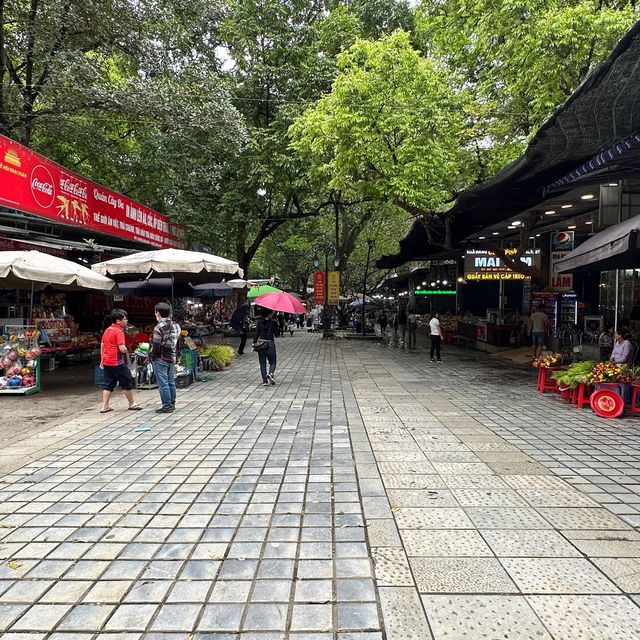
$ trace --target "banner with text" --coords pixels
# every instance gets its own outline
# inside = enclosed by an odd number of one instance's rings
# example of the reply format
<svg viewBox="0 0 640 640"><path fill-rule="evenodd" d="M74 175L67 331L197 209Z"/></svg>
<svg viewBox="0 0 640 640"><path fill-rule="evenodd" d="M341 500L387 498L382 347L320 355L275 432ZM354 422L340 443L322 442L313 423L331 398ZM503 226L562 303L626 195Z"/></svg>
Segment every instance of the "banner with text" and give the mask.
<svg viewBox="0 0 640 640"><path fill-rule="evenodd" d="M322 271L314 271L314 295L313 299L315 304L325 304L325 273Z"/></svg>
<svg viewBox="0 0 640 640"><path fill-rule="evenodd" d="M184 227L174 224L166 217L125 196L94 183L52 161L5 137L0 134L0 205L11 208L83 230L94 231L160 248L184 248Z"/></svg>
<svg viewBox="0 0 640 640"><path fill-rule="evenodd" d="M565 292L573 290L573 275L565 273L556 273L556 264L572 251L575 245L574 240L574 231L560 231L551 234L550 268L549 269L551 290L555 292Z"/></svg>
<svg viewBox="0 0 640 640"><path fill-rule="evenodd" d="M340 288L340 272L336 271L330 271L328 274L328 304L333 305L339 304Z"/></svg>
<svg viewBox="0 0 640 640"><path fill-rule="evenodd" d="M504 265L503 260L492 252L484 249L471 249L466 251L464 258L464 278L470 281L485 280L521 280L530 279L529 277L517 272L513 271ZM528 266L540 269L541 265L541 255L539 249L529 249L519 256L519 260ZM506 249L505 252L508 256L517 254L517 249Z"/></svg>

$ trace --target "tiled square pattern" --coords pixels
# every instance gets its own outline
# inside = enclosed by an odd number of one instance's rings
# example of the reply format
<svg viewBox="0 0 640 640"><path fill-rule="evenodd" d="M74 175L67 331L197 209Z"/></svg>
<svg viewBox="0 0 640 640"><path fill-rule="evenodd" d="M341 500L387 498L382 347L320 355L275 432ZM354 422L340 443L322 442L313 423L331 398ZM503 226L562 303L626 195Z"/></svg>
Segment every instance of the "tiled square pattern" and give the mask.
<svg viewBox="0 0 640 640"><path fill-rule="evenodd" d="M640 534L632 527L640 517L640 435L632 420L604 421L534 391L534 370L508 366L499 358L445 345L443 364L429 364L421 337L418 351L360 341L326 341L302 331L278 340L277 385L261 387L256 360L245 355L212 380L180 389L176 413L156 416L157 391L139 392L147 410L129 413L120 405L106 417L90 410L55 428L79 434L0 478L0 634L10 640L328 640L633 640L640 630ZM37 437L21 447L39 451Z"/></svg>

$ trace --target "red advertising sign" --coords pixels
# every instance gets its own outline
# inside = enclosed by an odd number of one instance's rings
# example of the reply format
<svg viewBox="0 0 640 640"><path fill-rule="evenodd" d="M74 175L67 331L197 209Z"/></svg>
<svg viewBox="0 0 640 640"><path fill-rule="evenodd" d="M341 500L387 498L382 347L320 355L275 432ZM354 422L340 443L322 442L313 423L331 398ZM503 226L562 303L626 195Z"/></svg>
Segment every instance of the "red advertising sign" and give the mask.
<svg viewBox="0 0 640 640"><path fill-rule="evenodd" d="M314 271L314 304L324 304L325 300L325 273L321 271Z"/></svg>
<svg viewBox="0 0 640 640"><path fill-rule="evenodd" d="M0 205L4 206L70 226L143 243L158 248L183 248L184 229L179 225L175 225L166 217L125 196L94 183L0 134Z"/></svg>
<svg viewBox="0 0 640 640"><path fill-rule="evenodd" d="M0 251L12 251L37 250L42 253L45 253L63 258L67 258L67 252L63 249L52 247L45 245L27 242L22 242L14 240L8 238L0 237Z"/></svg>

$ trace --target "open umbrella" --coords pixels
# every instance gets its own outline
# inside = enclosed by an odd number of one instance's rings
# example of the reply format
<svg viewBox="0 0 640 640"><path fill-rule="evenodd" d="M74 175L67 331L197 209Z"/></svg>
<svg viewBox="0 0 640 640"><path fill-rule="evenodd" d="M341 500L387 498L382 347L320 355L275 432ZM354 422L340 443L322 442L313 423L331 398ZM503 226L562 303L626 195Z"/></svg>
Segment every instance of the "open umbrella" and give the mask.
<svg viewBox="0 0 640 640"><path fill-rule="evenodd" d="M137 276L154 276L171 278L176 282L187 282L193 284L219 282L229 276L242 276L243 272L238 263L227 259L206 253L174 249L162 249L135 253L92 265L93 271L112 277L117 280L133 280Z"/></svg>
<svg viewBox="0 0 640 640"><path fill-rule="evenodd" d="M256 300L256 304L267 309L294 314L303 314L307 313L307 310L302 303L289 293L283 292L278 292L276 293L267 293L258 297Z"/></svg>
<svg viewBox="0 0 640 640"><path fill-rule="evenodd" d="M34 251L0 251L0 288L42 289L49 285L61 290L76 290L89 289L109 291L115 287L115 282L107 277L100 275L85 267L65 259L59 257L33 250Z"/></svg>
<svg viewBox="0 0 640 640"><path fill-rule="evenodd" d="M233 329L238 329L246 316L248 316L251 310L251 305L248 303L243 303L236 308L232 314L229 320L229 324Z"/></svg>
<svg viewBox="0 0 640 640"><path fill-rule="evenodd" d="M187 283L174 284L171 278L149 278L149 279L121 282L118 285L119 293L125 296L150 297L170 297L174 294L180 297L197 297L197 293L194 287Z"/></svg>
<svg viewBox="0 0 640 640"><path fill-rule="evenodd" d="M65 259L33 250L34 251L0 251L0 288L10 289L25 289L31 291L30 316L32 316L33 300L33 293L35 289L43 289L49 285L62 290L80 290L89 289L105 291L109 291L115 287L115 282L107 277L100 275L85 267Z"/></svg>
<svg viewBox="0 0 640 640"><path fill-rule="evenodd" d="M194 295L200 298L225 297L231 296L234 288L227 283L221 282L219 283L212 283L197 285L193 287Z"/></svg>
<svg viewBox="0 0 640 640"><path fill-rule="evenodd" d="M262 295L269 293L278 293L282 291L275 287L268 285L264 284L254 288L250 289L247 294L247 298L252 299L256 298Z"/></svg>

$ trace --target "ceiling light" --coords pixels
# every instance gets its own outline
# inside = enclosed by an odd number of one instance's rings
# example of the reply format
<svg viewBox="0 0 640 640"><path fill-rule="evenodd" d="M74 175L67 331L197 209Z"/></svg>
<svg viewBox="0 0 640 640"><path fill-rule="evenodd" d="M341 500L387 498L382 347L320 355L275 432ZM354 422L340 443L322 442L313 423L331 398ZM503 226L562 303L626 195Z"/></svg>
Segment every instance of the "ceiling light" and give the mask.
<svg viewBox="0 0 640 640"><path fill-rule="evenodd" d="M499 235L499 232L492 232L492 235L496 236Z"/></svg>
<svg viewBox="0 0 640 640"><path fill-rule="evenodd" d="M479 240L484 240L485 238L485 236L479 236Z"/></svg>
<svg viewBox="0 0 640 640"><path fill-rule="evenodd" d="M435 282L431 282L431 286L433 287L437 284Z"/></svg>
<svg viewBox="0 0 640 640"><path fill-rule="evenodd" d="M442 283L443 285L447 285L448 283L448 281L447 280L443 280Z"/></svg>
<svg viewBox="0 0 640 640"><path fill-rule="evenodd" d="M618 183L608 183L604 186L613 187L617 187L618 185Z"/></svg>
<svg viewBox="0 0 640 640"><path fill-rule="evenodd" d="M537 233L535 237L540 237L541 234L539 232L538 235Z"/></svg>
<svg viewBox="0 0 640 640"><path fill-rule="evenodd" d="M594 223L591 221L586 221L585 224L587 225L591 225Z"/></svg>
<svg viewBox="0 0 640 640"><path fill-rule="evenodd" d="M426 281L423 281L422 284L422 286L426 286L427 282L426 284Z"/></svg>
<svg viewBox="0 0 640 640"><path fill-rule="evenodd" d="M529 239L533 239L536 237L532 236L529 236Z"/></svg>
<svg viewBox="0 0 640 640"><path fill-rule="evenodd" d="M565 209L572 208L573 206L573 204L565 204L560 206L562 207L560 208Z"/></svg>
<svg viewBox="0 0 640 640"><path fill-rule="evenodd" d="M521 221L516 220L512 222L512 225L517 226L522 224Z"/></svg>
<svg viewBox="0 0 640 640"><path fill-rule="evenodd" d="M516 226L512 225L510 225L506 228L511 229L516 229Z"/></svg>
<svg viewBox="0 0 640 640"><path fill-rule="evenodd" d="M575 229L576 229L576 225L569 225L567 228L570 230Z"/></svg>
<svg viewBox="0 0 640 640"><path fill-rule="evenodd" d="M546 216L547 215L550 215L555 214L555 210L548 210L544 212Z"/></svg>
<svg viewBox="0 0 640 640"><path fill-rule="evenodd" d="M594 198L596 197L592 194L585 194L581 196L581 199L585 200L589 200Z"/></svg>

